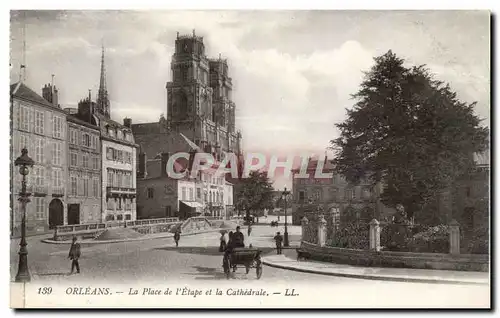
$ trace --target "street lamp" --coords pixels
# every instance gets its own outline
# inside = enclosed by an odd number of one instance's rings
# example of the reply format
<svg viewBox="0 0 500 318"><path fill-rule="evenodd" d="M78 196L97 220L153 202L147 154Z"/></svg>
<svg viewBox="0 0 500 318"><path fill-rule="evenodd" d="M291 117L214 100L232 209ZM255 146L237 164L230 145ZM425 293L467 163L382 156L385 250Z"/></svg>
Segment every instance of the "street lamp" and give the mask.
<svg viewBox="0 0 500 318"><path fill-rule="evenodd" d="M33 167L34 162L28 155L28 151L25 147L22 150L21 156L17 158L14 162L15 166L20 166L19 171L22 176L22 186L19 200L22 206L22 212L21 237L19 255L18 272L15 279L16 282L30 282L30 274L28 268L28 261L27 257L28 253L26 246L27 246L26 239L26 204L30 202L29 196L32 194L27 193L26 184L26 177L29 173L29 167Z"/></svg>
<svg viewBox="0 0 500 318"><path fill-rule="evenodd" d="M287 199L290 195L291 193L289 190L288 192L285 186L283 193L282 191L282 198L284 201L285 217L285 221L284 240L284 247L289 247L289 243L287 218Z"/></svg>

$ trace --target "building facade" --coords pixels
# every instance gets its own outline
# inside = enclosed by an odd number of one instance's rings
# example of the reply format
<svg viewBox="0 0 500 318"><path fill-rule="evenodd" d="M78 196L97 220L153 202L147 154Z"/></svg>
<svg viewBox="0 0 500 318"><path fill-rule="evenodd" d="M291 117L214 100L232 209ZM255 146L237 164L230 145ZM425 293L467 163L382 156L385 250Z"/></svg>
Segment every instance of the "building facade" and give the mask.
<svg viewBox="0 0 500 318"><path fill-rule="evenodd" d="M356 185L350 184L340 174L336 173L334 167L326 157L322 171L324 173L333 173L333 177L329 178L316 178L315 175L318 163L317 159L310 159L307 169L308 178L298 178L299 170L293 170L293 200L292 207L293 223L298 225L303 217L308 215L321 213L330 216L330 221L339 224L344 219L355 219L369 221L374 218L380 219L384 219L395 211L387 207L380 202L381 185L373 186L371 183L363 181Z"/></svg>
<svg viewBox="0 0 500 318"><path fill-rule="evenodd" d="M15 236L19 235L22 216L21 206L17 199L21 188L21 176L14 164L15 159L20 155L23 148L28 149L28 155L36 162L27 177L27 191L32 194L26 208L27 224L27 234L33 234L46 232L53 227L67 223L66 196L67 155L66 138L66 115L59 105L57 99L57 90L55 86L47 85L42 89L43 98L24 84L20 82L10 86L11 100L11 200L11 234Z"/></svg>
<svg viewBox="0 0 500 318"><path fill-rule="evenodd" d="M101 200L102 186L101 177L102 173L101 166L101 143L99 127L92 123L94 120L85 121L76 117L79 113L75 113L67 115L68 134L67 151L68 155L67 159L68 165L67 190L67 212L68 210L67 224L102 223L101 213L102 199Z"/></svg>
<svg viewBox="0 0 500 318"><path fill-rule="evenodd" d="M225 180L224 176L217 176L215 168L201 171L195 178L190 178L190 161L184 161L180 159L174 162L174 168L176 172L186 171L186 177L179 179L168 177L166 166L170 156L170 153L162 153L151 159L146 159L146 153L142 152L139 157L137 202L138 208L138 218L170 217L174 216L184 219L189 217L202 215L225 218L228 210L232 212L233 198L233 185ZM192 148L189 152L193 157L196 151Z"/></svg>
<svg viewBox="0 0 500 318"><path fill-rule="evenodd" d="M229 67L226 59L209 59L205 54L205 48L202 37L196 36L194 30L192 36L177 36L175 43L175 52L171 61L172 80L167 83L167 126L173 130L181 133L190 139L205 152L214 154L219 160L227 152L241 154L241 133L235 129L235 115L236 107L232 99L232 80L229 76Z"/></svg>

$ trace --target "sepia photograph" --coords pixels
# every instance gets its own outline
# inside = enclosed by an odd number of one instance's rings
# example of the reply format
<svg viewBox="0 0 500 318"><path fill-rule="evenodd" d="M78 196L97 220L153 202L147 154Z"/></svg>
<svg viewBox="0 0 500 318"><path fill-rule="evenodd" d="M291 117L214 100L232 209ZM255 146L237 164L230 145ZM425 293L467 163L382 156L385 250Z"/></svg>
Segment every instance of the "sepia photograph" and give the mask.
<svg viewBox="0 0 500 318"><path fill-rule="evenodd" d="M491 13L487 11L345 10L48 10L10 10L10 216L10 308L328 308L332 309L377 308L462 308L491 309L490 214Z"/></svg>

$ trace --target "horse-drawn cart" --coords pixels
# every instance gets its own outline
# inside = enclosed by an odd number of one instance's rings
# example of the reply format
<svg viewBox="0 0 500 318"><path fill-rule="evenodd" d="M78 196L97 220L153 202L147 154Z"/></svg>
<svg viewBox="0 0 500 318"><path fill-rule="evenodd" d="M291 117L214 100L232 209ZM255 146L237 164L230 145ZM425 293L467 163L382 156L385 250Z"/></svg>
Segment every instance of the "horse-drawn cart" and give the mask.
<svg viewBox="0 0 500 318"><path fill-rule="evenodd" d="M245 267L246 271L246 274L248 274L251 268L256 268L256 273L257 279L260 279L262 272L261 250L256 249L252 248L235 248L231 251L227 251L224 255L223 262L223 268L228 280L230 277L230 271L232 267L234 273L237 267Z"/></svg>

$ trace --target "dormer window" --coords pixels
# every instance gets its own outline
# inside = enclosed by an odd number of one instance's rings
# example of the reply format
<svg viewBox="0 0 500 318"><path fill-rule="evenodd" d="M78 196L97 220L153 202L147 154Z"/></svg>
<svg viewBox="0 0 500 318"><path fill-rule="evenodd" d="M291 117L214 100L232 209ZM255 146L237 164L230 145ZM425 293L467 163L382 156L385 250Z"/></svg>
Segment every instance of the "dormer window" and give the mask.
<svg viewBox="0 0 500 318"><path fill-rule="evenodd" d="M123 137L122 136L122 132L119 130L117 130L117 137L118 139L122 139Z"/></svg>

